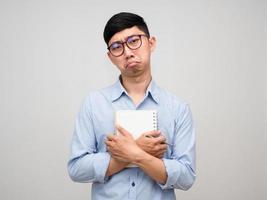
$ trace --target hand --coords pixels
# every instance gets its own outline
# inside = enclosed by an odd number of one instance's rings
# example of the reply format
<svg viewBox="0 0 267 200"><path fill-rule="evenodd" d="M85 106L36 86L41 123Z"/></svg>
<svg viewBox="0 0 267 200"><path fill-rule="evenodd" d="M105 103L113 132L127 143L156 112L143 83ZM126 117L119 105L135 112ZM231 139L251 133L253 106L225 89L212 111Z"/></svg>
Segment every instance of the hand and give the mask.
<svg viewBox="0 0 267 200"><path fill-rule="evenodd" d="M167 144L165 144L166 140L166 138L165 137L161 135L160 131L151 131L149 132L144 133L136 140L136 144L142 149L148 153L153 156L161 159L166 151L167 149Z"/></svg>
<svg viewBox="0 0 267 200"><path fill-rule="evenodd" d="M116 127L120 134L118 135L111 135L107 136L107 140L106 141L107 148L113 158L123 162L132 162L138 157L144 153L144 152L136 143L132 136L128 131L121 127L118 126Z"/></svg>

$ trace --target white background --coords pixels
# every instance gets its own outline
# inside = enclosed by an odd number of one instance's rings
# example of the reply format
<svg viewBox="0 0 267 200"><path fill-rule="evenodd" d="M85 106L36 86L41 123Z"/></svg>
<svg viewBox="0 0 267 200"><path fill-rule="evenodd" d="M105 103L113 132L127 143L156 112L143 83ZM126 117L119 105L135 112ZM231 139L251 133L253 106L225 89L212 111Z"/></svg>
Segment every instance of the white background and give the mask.
<svg viewBox="0 0 267 200"><path fill-rule="evenodd" d="M106 48L102 35L107 20L114 14L121 11L134 12L144 17L150 29L151 34L157 38L158 46L152 57L153 76L160 86L165 88L188 101L194 114L197 130L197 179L193 187L188 192L176 191L177 199L233 200L240 199L245 200L264 199L267 195L266 188L267 184L266 171L267 167L266 148L267 142L266 115L267 111L266 72L267 44L266 40L267 28L267 3L263 0L230 0L223 1L213 0L191 1L122 1L48 0L40 1L0 0L0 178L0 199L7 200L25 199L30 200L59 200L90 199L90 184L73 183L68 176L66 167L69 153L69 146L74 124L74 120L82 101L89 91L108 86L116 80L119 73L106 57Z"/></svg>

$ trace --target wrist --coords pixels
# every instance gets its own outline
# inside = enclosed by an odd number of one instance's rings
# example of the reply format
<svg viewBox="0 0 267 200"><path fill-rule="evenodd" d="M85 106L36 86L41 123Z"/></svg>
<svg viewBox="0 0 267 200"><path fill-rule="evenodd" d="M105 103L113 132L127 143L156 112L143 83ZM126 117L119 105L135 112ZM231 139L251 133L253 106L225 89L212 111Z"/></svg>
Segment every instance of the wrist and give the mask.
<svg viewBox="0 0 267 200"><path fill-rule="evenodd" d="M137 152L137 153L134 158L133 157L132 163L136 165L140 165L145 162L150 160L152 156L143 150L141 148L139 152Z"/></svg>

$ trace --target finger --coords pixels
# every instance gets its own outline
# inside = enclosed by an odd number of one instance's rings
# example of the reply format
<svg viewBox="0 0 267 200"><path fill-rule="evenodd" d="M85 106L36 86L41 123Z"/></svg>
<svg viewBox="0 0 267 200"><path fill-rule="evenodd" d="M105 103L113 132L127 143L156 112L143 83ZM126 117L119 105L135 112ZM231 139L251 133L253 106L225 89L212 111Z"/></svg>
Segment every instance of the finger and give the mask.
<svg viewBox="0 0 267 200"><path fill-rule="evenodd" d="M166 139L166 138L162 135L156 138L155 139L156 144L158 144L165 143Z"/></svg>
<svg viewBox="0 0 267 200"><path fill-rule="evenodd" d="M111 149L107 144L106 148L107 152L109 152L111 155Z"/></svg>
<svg viewBox="0 0 267 200"><path fill-rule="evenodd" d="M164 152L155 156L158 158L161 159L164 157Z"/></svg>
<svg viewBox="0 0 267 200"><path fill-rule="evenodd" d="M157 152L156 154L157 158L159 156L165 155L163 154L167 151L165 150L161 150Z"/></svg>
<svg viewBox="0 0 267 200"><path fill-rule="evenodd" d="M106 136L107 141L108 140L112 140L114 137L114 135L110 134Z"/></svg>
<svg viewBox="0 0 267 200"><path fill-rule="evenodd" d="M109 141L117 141L118 139L118 135L109 135L105 138Z"/></svg>
<svg viewBox="0 0 267 200"><path fill-rule="evenodd" d="M164 152L167 150L167 145L165 144L159 144L155 146L154 145L154 150L157 152L155 153Z"/></svg>
<svg viewBox="0 0 267 200"><path fill-rule="evenodd" d="M117 130L118 130L121 135L125 136L129 135L129 132L125 129L119 125L116 125Z"/></svg>
<svg viewBox="0 0 267 200"><path fill-rule="evenodd" d="M107 140L106 142L105 140L105 144L108 146L106 147L111 147L113 145L113 141Z"/></svg>
<svg viewBox="0 0 267 200"><path fill-rule="evenodd" d="M107 135L106 138L110 140L112 139L115 134L111 133Z"/></svg>
<svg viewBox="0 0 267 200"><path fill-rule="evenodd" d="M108 152L111 152L111 150L109 146L107 144L107 148L106 146Z"/></svg>
<svg viewBox="0 0 267 200"><path fill-rule="evenodd" d="M160 145L160 149L165 150L167 149L168 145L165 143L161 144Z"/></svg>
<svg viewBox="0 0 267 200"><path fill-rule="evenodd" d="M160 131L154 130L153 131L145 132L143 135L147 137L155 138L160 136L161 132L160 134Z"/></svg>

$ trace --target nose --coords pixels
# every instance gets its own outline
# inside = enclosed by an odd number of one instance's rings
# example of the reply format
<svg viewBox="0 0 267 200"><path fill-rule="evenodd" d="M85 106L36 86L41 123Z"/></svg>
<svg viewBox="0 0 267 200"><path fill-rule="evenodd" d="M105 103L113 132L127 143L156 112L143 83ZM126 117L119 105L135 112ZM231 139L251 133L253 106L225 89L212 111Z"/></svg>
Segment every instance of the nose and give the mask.
<svg viewBox="0 0 267 200"><path fill-rule="evenodd" d="M133 51L126 45L124 45L124 54L127 60L128 59L134 57Z"/></svg>

